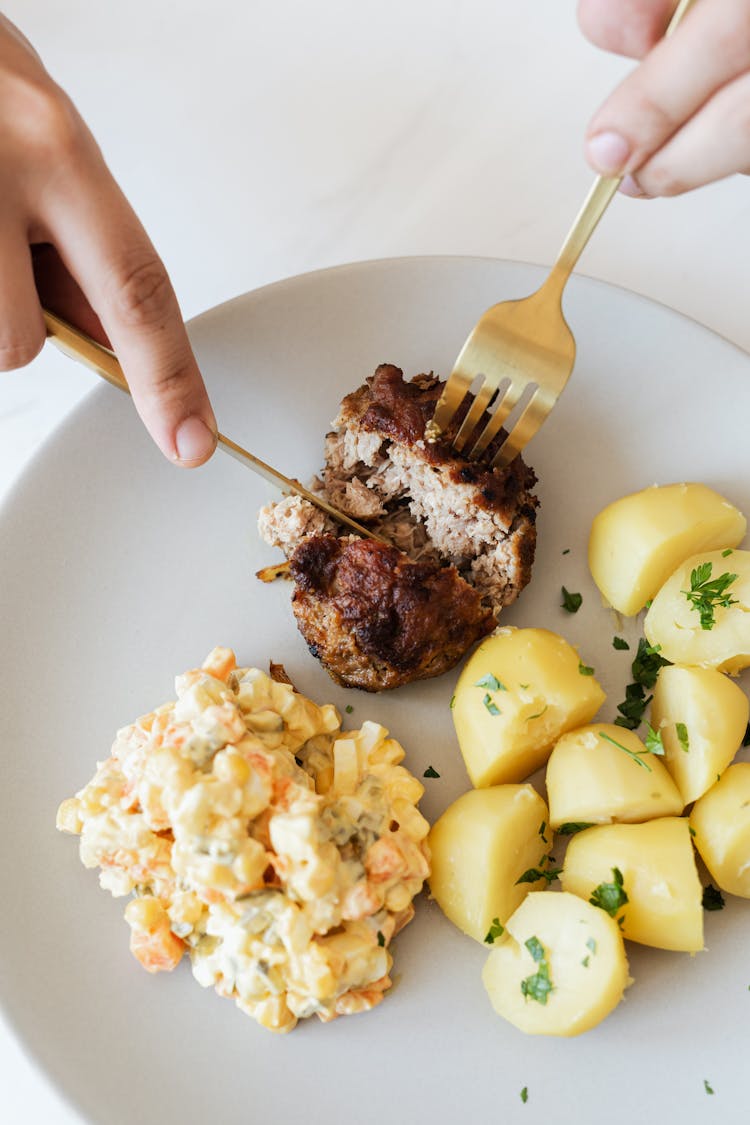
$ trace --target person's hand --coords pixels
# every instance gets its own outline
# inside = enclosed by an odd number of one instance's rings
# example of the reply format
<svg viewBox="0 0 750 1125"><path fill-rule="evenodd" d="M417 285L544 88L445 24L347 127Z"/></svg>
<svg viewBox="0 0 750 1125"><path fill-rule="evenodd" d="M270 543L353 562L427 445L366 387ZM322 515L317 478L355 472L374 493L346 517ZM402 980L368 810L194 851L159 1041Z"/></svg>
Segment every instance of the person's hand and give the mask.
<svg viewBox="0 0 750 1125"><path fill-rule="evenodd" d="M602 174L627 176L620 189L631 195L673 196L738 172L750 173L750 0L697 0L669 39L662 39L677 0L579 0L578 19L584 34L600 48L644 60L615 90L593 117L586 134L586 157L593 168Z"/></svg>
<svg viewBox="0 0 750 1125"><path fill-rule="evenodd" d="M0 371L23 367L40 351L45 339L42 304L116 350L128 380L136 406L150 434L165 455L182 466L198 465L210 457L216 445L216 423L168 275L139 221L109 171L94 139L65 93L52 81L30 44L12 24L0 14Z"/></svg>

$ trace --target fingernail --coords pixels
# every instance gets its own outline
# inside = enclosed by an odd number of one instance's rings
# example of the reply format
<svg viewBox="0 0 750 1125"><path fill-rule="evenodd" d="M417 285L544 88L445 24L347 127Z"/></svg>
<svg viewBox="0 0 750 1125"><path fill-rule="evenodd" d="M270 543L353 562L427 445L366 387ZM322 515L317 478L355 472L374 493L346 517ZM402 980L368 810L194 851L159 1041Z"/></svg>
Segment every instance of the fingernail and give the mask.
<svg viewBox="0 0 750 1125"><path fill-rule="evenodd" d="M193 416L184 420L179 426L175 435L176 455L174 460L186 465L206 460L214 450L216 443L216 436L199 416Z"/></svg>
<svg viewBox="0 0 750 1125"><path fill-rule="evenodd" d="M601 132L589 139L586 146L586 154L589 161L601 174L611 176L622 172L630 155L631 150L628 141L620 135L614 132Z"/></svg>
<svg viewBox="0 0 750 1125"><path fill-rule="evenodd" d="M618 190L625 195L634 198L647 198L647 193L643 191L633 176L628 175L623 178Z"/></svg>

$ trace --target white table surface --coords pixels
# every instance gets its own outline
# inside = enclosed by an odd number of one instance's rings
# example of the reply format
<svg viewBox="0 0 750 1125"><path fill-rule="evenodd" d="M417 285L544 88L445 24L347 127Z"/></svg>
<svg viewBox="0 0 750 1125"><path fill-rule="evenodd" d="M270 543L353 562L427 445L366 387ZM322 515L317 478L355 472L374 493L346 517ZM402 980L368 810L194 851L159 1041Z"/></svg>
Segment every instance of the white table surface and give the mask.
<svg viewBox="0 0 750 1125"><path fill-rule="evenodd" d="M576 28L574 0L358 0L211 0L130 0L126 5L92 0L0 0L0 8L23 29L87 118L116 174L168 265L186 318L239 293L282 277L351 260L418 254L469 254L550 263L592 178L581 156L583 128L598 102L630 65L590 48ZM582 272L631 288L690 315L749 350L746 284L750 186L741 176L678 200L647 202L616 199L581 263ZM47 435L94 384L95 378L47 347L28 370L0 375L0 500ZM61 1101L0 1021L0 1118L5 1125L71 1125L81 1118Z"/></svg>

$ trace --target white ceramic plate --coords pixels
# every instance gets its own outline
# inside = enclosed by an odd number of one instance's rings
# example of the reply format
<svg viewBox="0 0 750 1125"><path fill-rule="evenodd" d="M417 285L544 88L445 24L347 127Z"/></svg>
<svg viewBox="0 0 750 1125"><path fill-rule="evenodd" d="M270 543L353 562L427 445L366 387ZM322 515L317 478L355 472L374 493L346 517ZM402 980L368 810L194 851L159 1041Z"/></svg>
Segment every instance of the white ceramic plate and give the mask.
<svg viewBox="0 0 750 1125"><path fill-rule="evenodd" d="M448 710L455 675L379 697L338 689L309 655L290 614L288 585L261 586L253 572L276 556L257 541L254 516L270 489L221 453L201 472L176 472L155 451L126 399L103 386L46 444L0 514L3 754L0 800L1 999L17 1032L58 1087L86 1117L103 1125L281 1122L483 1121L624 1122L635 1116L685 1122L745 1120L746 1031L750 1017L750 970L746 956L750 903L737 901L706 917L707 952L693 958L630 946L633 987L620 1007L602 1026L576 1040L527 1039L492 1013L480 982L484 950L452 928L435 905L420 900L417 918L395 943L396 987L377 1011L324 1026L312 1020L286 1038L275 1037L194 981L187 967L152 979L129 956L123 909L78 862L76 841L54 831L56 805L90 778L96 760L106 757L115 729L172 695L172 675L197 664L215 643L234 646L242 663L284 662L298 687L318 700L354 705L351 723L376 717L404 742L414 773L432 765L442 776L427 781L423 809L432 820L467 784ZM540 477L539 547L533 583L505 620L559 629L579 646L611 695L602 715L610 717L629 677L629 656L610 647L615 624L598 599L584 564L590 519L608 500L651 483L690 479L708 482L749 513L750 358L692 321L634 295L582 278L569 286L567 313L579 344L579 361L570 387L528 454ZM237 299L193 321L191 331L223 430L289 474L305 478L320 465L322 437L341 397L385 360L412 374L431 369L445 373L478 314L493 301L530 292L543 276L534 266L474 259L417 259L366 263L296 278ZM561 583L584 594L584 607L574 618L559 609Z"/></svg>

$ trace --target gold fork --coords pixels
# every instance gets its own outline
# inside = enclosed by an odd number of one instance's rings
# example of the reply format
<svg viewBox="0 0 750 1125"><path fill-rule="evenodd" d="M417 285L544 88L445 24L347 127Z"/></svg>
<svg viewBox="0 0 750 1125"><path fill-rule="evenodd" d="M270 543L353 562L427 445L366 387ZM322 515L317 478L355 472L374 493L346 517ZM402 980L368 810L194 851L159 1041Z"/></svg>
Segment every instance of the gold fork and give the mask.
<svg viewBox="0 0 750 1125"><path fill-rule="evenodd" d="M129 394L130 390L119 362L114 353L55 314L43 308L43 315L48 336L56 346L68 356L82 362L116 388ZM317 495L307 489L295 478L289 478L245 449L220 432L217 437L219 447L284 492L290 492L304 498L361 537L370 538L382 543L387 543L383 538L360 524Z"/></svg>
<svg viewBox="0 0 750 1125"><path fill-rule="evenodd" d="M491 416L468 450L468 456L476 459L484 453L523 396L528 400L511 430L490 462L493 467L505 468L537 432L556 403L572 372L576 351L575 340L562 312L562 292L574 267L621 182L622 177L597 177L567 236L553 268L541 288L525 299L498 303L485 312L464 343L426 431L427 440L433 441L445 431L477 378L484 378L451 443L458 452L463 451L488 408L494 406ZM664 34L670 36L695 0L680 0Z"/></svg>

